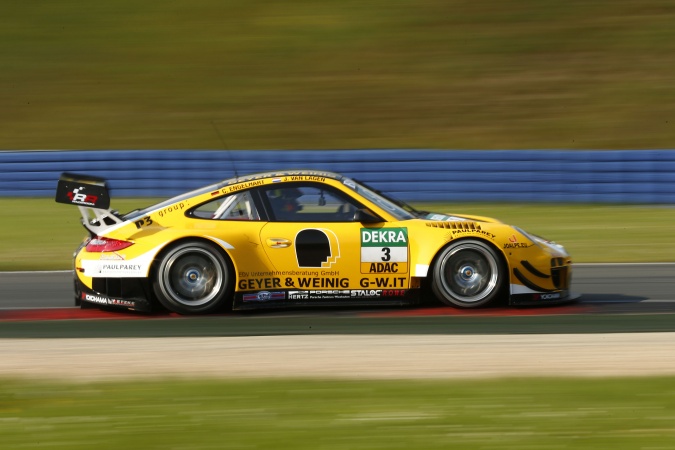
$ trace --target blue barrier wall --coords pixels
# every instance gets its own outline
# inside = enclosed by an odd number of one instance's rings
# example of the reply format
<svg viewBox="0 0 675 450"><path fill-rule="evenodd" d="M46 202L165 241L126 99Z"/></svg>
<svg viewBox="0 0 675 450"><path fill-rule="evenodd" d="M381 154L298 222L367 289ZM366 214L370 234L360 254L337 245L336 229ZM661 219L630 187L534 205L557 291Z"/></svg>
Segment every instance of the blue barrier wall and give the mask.
<svg viewBox="0 0 675 450"><path fill-rule="evenodd" d="M97 151L0 151L0 196L27 197L53 196L60 173L66 171L98 176L108 179L112 197L168 197L234 176L234 165L240 175L262 171L292 169L315 169L339 172L367 183L406 201L433 201L466 202L472 201L675 204L675 150L605 151L453 151L431 150L255 151L124 151L101 150Z"/></svg>

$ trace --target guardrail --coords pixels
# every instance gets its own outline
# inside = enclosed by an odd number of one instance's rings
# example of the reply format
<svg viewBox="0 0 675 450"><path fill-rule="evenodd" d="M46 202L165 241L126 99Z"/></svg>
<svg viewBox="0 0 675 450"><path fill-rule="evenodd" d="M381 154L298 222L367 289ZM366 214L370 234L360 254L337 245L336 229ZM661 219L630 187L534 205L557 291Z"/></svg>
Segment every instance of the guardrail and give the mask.
<svg viewBox="0 0 675 450"><path fill-rule="evenodd" d="M168 197L234 176L234 166L239 175L262 171L293 169L315 169L339 172L367 183L406 201L433 201L466 202L472 201L675 204L675 150L593 151L525 150L468 151L452 150L374 150L264 151L102 150L93 151L0 151L0 197L53 197L59 174L65 171L99 176L108 179L112 197Z"/></svg>

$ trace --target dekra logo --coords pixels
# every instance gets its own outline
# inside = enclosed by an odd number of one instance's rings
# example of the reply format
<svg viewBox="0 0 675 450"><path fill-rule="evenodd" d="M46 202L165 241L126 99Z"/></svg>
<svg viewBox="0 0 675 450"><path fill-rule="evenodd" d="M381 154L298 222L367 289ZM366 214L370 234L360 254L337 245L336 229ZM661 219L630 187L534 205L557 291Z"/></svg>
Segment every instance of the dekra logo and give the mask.
<svg viewBox="0 0 675 450"><path fill-rule="evenodd" d="M404 228L385 228L381 229L361 229L361 242L364 244L374 244L403 245L407 244L407 230Z"/></svg>

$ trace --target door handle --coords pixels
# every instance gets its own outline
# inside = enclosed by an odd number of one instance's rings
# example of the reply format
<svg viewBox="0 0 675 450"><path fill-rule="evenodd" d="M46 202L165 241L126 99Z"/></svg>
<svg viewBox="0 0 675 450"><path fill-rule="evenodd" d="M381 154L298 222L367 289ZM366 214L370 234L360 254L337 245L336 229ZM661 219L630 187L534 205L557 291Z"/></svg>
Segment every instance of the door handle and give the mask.
<svg viewBox="0 0 675 450"><path fill-rule="evenodd" d="M271 248L286 248L290 246L291 246L292 242L290 240L283 238L270 238L266 239L266 244Z"/></svg>

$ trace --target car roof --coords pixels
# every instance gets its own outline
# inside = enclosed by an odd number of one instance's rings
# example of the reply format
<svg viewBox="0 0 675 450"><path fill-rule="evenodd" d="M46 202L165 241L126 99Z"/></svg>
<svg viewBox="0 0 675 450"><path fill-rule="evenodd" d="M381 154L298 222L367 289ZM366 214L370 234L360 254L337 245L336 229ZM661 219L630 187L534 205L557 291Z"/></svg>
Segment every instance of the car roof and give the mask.
<svg viewBox="0 0 675 450"><path fill-rule="evenodd" d="M142 209L132 211L123 216L125 220L132 220L137 217L144 215L152 211L178 202L187 199L222 189L227 186L270 178L275 178L299 176L306 176L328 178L339 181L346 179L343 175L334 172L305 169L303 170L269 171L250 174L243 176L238 176L213 184L189 191L161 202Z"/></svg>
<svg viewBox="0 0 675 450"><path fill-rule="evenodd" d="M342 175L335 172L306 169L302 169L298 170L271 171L248 174L244 176L238 176L225 180L220 184L227 185L260 179L280 177L299 176L313 176L329 178L340 181L346 178Z"/></svg>

